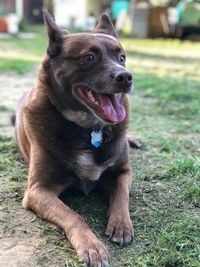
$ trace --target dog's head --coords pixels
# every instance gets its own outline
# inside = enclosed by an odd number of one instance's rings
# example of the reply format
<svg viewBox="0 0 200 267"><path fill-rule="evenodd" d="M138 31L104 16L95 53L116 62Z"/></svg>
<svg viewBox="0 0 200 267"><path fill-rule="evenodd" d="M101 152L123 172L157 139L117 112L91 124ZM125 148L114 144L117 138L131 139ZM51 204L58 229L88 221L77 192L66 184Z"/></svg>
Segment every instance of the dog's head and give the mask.
<svg viewBox="0 0 200 267"><path fill-rule="evenodd" d="M105 14L101 16L100 20L93 32L89 33L69 34L59 29L50 15L44 11L44 16L49 38L49 43L47 51L47 58L45 62L48 79L51 88L50 93L55 105L69 119L77 122L77 116L82 117L82 121L86 120L84 124L87 124L87 120L94 121L100 121L104 123L119 123L126 119L126 112L124 100L125 94L131 92L133 87L132 74L126 70L125 65L126 58L124 50L117 39L117 35L109 18Z"/></svg>

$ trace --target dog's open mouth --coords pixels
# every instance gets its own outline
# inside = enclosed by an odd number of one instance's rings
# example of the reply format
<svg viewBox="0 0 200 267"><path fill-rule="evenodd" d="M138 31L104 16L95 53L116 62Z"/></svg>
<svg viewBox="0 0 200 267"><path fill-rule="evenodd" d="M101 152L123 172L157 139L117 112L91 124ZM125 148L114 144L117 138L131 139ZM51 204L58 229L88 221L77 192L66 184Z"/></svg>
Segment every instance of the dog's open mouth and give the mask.
<svg viewBox="0 0 200 267"><path fill-rule="evenodd" d="M93 91L89 88L81 84L82 85L79 85L73 86L74 91L77 96L88 106L102 119L107 122L115 123L119 123L123 121L124 120L126 116L126 112L125 108L120 102L121 94L101 94Z"/></svg>

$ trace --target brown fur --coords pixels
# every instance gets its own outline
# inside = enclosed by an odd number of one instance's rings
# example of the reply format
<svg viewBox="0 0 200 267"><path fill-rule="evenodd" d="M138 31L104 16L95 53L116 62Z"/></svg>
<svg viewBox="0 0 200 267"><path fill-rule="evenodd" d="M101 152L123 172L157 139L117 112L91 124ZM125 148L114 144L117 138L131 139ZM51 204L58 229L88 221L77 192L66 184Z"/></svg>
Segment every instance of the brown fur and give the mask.
<svg viewBox="0 0 200 267"><path fill-rule="evenodd" d="M109 195L109 212L106 233L112 241L122 245L130 243L132 239L132 224L129 214L129 188L131 184L132 174L129 162L128 143L126 135L128 117L123 121L117 124L107 124L100 119L90 110L72 95L72 84L81 81L88 86L97 90L103 89L105 93L117 93L122 92L121 97L128 113L128 101L125 94L128 87L114 85L116 73L125 69L121 63L113 64L108 51L113 51L113 56L123 50L115 38L116 34L107 16L102 16L94 34L87 34L67 35L58 28L49 15L45 12L45 21L47 26L49 38L49 46L35 85L21 100L17 111L16 122L16 135L18 144L24 158L29 165L28 186L23 201L23 206L34 211L40 216L64 229L66 235L76 250L80 260L91 266L108 266L110 261L109 252L90 229L82 217L62 202L58 197L68 186L75 185L87 193L97 185L103 188ZM88 69L79 64L79 55L90 49L91 45L99 59L93 68ZM100 125L105 135L105 141L99 149L92 148L90 142L90 134L95 124Z"/></svg>

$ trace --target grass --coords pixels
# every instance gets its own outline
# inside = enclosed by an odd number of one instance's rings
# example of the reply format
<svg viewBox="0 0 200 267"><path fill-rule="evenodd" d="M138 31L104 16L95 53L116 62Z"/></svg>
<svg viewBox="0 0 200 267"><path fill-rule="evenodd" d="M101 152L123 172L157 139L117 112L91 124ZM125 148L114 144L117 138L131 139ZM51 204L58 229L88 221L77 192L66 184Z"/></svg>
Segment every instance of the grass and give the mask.
<svg viewBox="0 0 200 267"><path fill-rule="evenodd" d="M42 57L45 53L46 45L47 45L47 41L44 28L39 28L32 27L31 30L36 32L32 39L28 38L23 39L23 38L14 37L10 39L0 40L0 72L6 72L10 71L19 74L24 74L32 69L35 65L40 63Z"/></svg>
<svg viewBox="0 0 200 267"><path fill-rule="evenodd" d="M174 40L139 40L121 39L128 53L128 68L134 73L135 81L135 94L130 96L130 108L131 112L129 132L139 137L144 144L143 150L131 150L131 161L134 171L134 177L130 199L130 213L134 224L135 234L134 242L128 247L121 249L109 242L104 235L107 208L105 202L98 194L94 194L89 197L81 196L69 196L64 200L73 208L82 214L91 227L107 245L113 258L113 267L200 267L200 136L200 111L199 107L200 93L199 44ZM3 201L3 209L9 209L15 195L17 203L20 203L24 189L24 183L27 170L18 153L14 139L1 134L0 141L0 168L1 184L0 197L8 202ZM52 229L50 224L39 219L39 223L33 222L37 227L34 233L38 233L44 240L38 251L35 266L39 266L44 261L49 267L53 254L58 263L68 266L80 266L73 250L62 234ZM38 63L45 50L46 40L44 36L39 34L34 41L14 39L9 41L4 41L0 43L10 53L17 50L16 62L21 65L10 64L10 59L4 57L5 61L0 63L0 70L24 73ZM6 107L1 103L3 112L6 112ZM20 61L26 54L27 60Z"/></svg>

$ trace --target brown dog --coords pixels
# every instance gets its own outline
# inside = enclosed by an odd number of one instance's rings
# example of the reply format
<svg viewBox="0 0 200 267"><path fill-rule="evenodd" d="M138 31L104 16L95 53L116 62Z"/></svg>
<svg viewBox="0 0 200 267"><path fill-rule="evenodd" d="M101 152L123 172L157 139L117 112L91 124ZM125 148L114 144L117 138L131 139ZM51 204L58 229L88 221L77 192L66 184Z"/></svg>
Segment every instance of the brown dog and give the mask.
<svg viewBox="0 0 200 267"><path fill-rule="evenodd" d="M129 161L128 143L126 134L127 128L128 106L126 94L132 90L132 76L125 68L125 52L116 38L116 34L108 17L103 14L95 30L91 33L69 34L59 29L49 14L45 11L44 18L48 30L49 44L46 56L42 64L35 87L26 94L21 101L16 115L16 135L18 144L24 158L29 163L28 186L23 201L23 206L34 211L40 216L61 227L76 250L79 258L89 266L108 266L110 261L109 254L105 247L90 229L82 217L63 203L58 197L67 187L75 186L88 193L96 186L103 188L109 195L109 215L106 233L113 242L123 245L132 242L132 224L129 214L129 188L131 184L132 173Z"/></svg>

